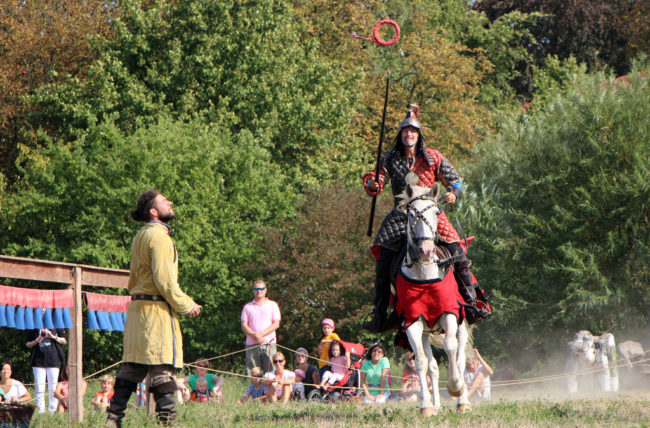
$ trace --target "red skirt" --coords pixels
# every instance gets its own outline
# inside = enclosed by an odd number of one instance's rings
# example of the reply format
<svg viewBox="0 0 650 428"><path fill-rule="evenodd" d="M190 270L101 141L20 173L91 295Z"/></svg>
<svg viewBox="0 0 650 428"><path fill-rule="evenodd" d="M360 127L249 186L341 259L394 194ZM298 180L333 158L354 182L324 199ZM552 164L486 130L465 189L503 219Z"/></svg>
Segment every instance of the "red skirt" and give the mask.
<svg viewBox="0 0 650 428"><path fill-rule="evenodd" d="M428 326L432 328L440 316L446 313L454 314L460 322L464 317L464 311L459 302L464 302L451 269L450 269L444 278L431 283L423 283L411 282L399 272L397 280L397 293L396 312L405 320L407 328L422 315L427 320Z"/></svg>

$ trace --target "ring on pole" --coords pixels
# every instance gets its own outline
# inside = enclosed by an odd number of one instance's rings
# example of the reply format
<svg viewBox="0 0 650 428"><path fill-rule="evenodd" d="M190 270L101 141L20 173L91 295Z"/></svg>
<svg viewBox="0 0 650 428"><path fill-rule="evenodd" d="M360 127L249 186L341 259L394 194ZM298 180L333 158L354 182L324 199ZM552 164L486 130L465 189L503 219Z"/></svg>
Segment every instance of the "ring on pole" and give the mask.
<svg viewBox="0 0 650 428"><path fill-rule="evenodd" d="M373 31L373 38L370 38L359 36L355 33L352 33L352 36L358 39L362 39L376 43L377 45L388 46L392 45L398 42L400 35L400 29L398 25L395 21L389 19L385 19L380 21L374 26ZM391 25L395 30L395 35L393 39L388 41L382 40L379 36L379 30L382 25Z"/></svg>

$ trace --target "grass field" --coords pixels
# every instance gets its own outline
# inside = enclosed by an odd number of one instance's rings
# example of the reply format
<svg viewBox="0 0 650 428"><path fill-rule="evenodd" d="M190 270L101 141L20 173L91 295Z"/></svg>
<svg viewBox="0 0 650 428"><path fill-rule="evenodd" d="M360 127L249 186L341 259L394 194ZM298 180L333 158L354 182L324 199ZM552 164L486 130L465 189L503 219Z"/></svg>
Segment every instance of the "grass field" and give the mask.
<svg viewBox="0 0 650 428"><path fill-rule="evenodd" d="M233 381L226 391L225 403L215 404L190 403L179 407L178 419L181 427L376 427L388 426L410 428L435 426L452 427L650 427L650 390L627 391L608 395L584 395L569 398L558 388L543 390L538 386L529 386L518 391L494 391L493 400L489 403L475 405L471 413L457 414L452 401L445 401L439 414L428 419L419 417L418 403L390 402L385 405L371 406L359 402L341 403L315 403L293 402L285 404L265 405L254 403L238 405L236 401L245 388L244 384ZM147 418L144 409L129 409L123 423L124 427L156 427L155 418ZM31 427L51 428L68 426L67 415L34 415ZM103 427L105 415L95 411L87 411L80 427ZM86 401L95 393L90 386Z"/></svg>

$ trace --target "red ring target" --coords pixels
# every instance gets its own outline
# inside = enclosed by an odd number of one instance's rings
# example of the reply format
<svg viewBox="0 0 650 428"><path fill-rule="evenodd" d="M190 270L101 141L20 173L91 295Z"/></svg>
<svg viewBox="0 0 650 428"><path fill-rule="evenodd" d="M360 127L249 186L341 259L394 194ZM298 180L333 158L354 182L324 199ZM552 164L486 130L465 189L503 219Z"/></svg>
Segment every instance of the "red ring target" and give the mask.
<svg viewBox="0 0 650 428"><path fill-rule="evenodd" d="M398 25L395 21L389 19L385 19L378 22L373 29L373 36L374 42L380 45L385 46L389 46L395 44L399 40L400 36L400 29ZM389 41L385 41L379 38L379 30L382 25L389 25L393 26L395 31L395 35L393 39Z"/></svg>

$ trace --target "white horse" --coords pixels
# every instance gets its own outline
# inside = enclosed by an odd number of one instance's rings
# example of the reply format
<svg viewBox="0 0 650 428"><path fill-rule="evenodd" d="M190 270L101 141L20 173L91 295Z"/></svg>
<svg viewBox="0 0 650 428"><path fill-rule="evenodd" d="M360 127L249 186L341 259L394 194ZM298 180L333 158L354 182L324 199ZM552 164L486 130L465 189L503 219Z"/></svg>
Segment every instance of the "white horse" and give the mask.
<svg viewBox="0 0 650 428"><path fill-rule="evenodd" d="M416 358L416 366L420 379L425 380L428 372L433 385L433 398L428 388L426 380L421 382L421 413L427 417L437 413L441 406L438 384L440 370L431 350L431 333L445 332L443 348L449 360L447 373L448 377L447 389L450 395L458 398L458 411L464 412L471 409L468 399L463 373L465 366L465 349L468 339L468 328L464 321L459 325L458 320L459 306L457 302L460 298L454 276L450 269L444 269L439 266L441 253L435 244L437 233L438 216L441 211L436 200L439 192L437 185L432 189L424 187L408 185L403 195L399 207L408 215L407 236L407 250L398 276L396 309L406 322L406 334ZM429 312L430 307L436 308Z"/></svg>
<svg viewBox="0 0 650 428"><path fill-rule="evenodd" d="M566 365L566 369L569 374L567 380L569 393L576 393L578 390L578 379L581 372L584 378L595 374L602 392L617 392L619 388L619 382L615 340L613 334L609 333L604 333L600 336L593 336L588 330L581 330L575 334L574 338L568 344L568 353Z"/></svg>

